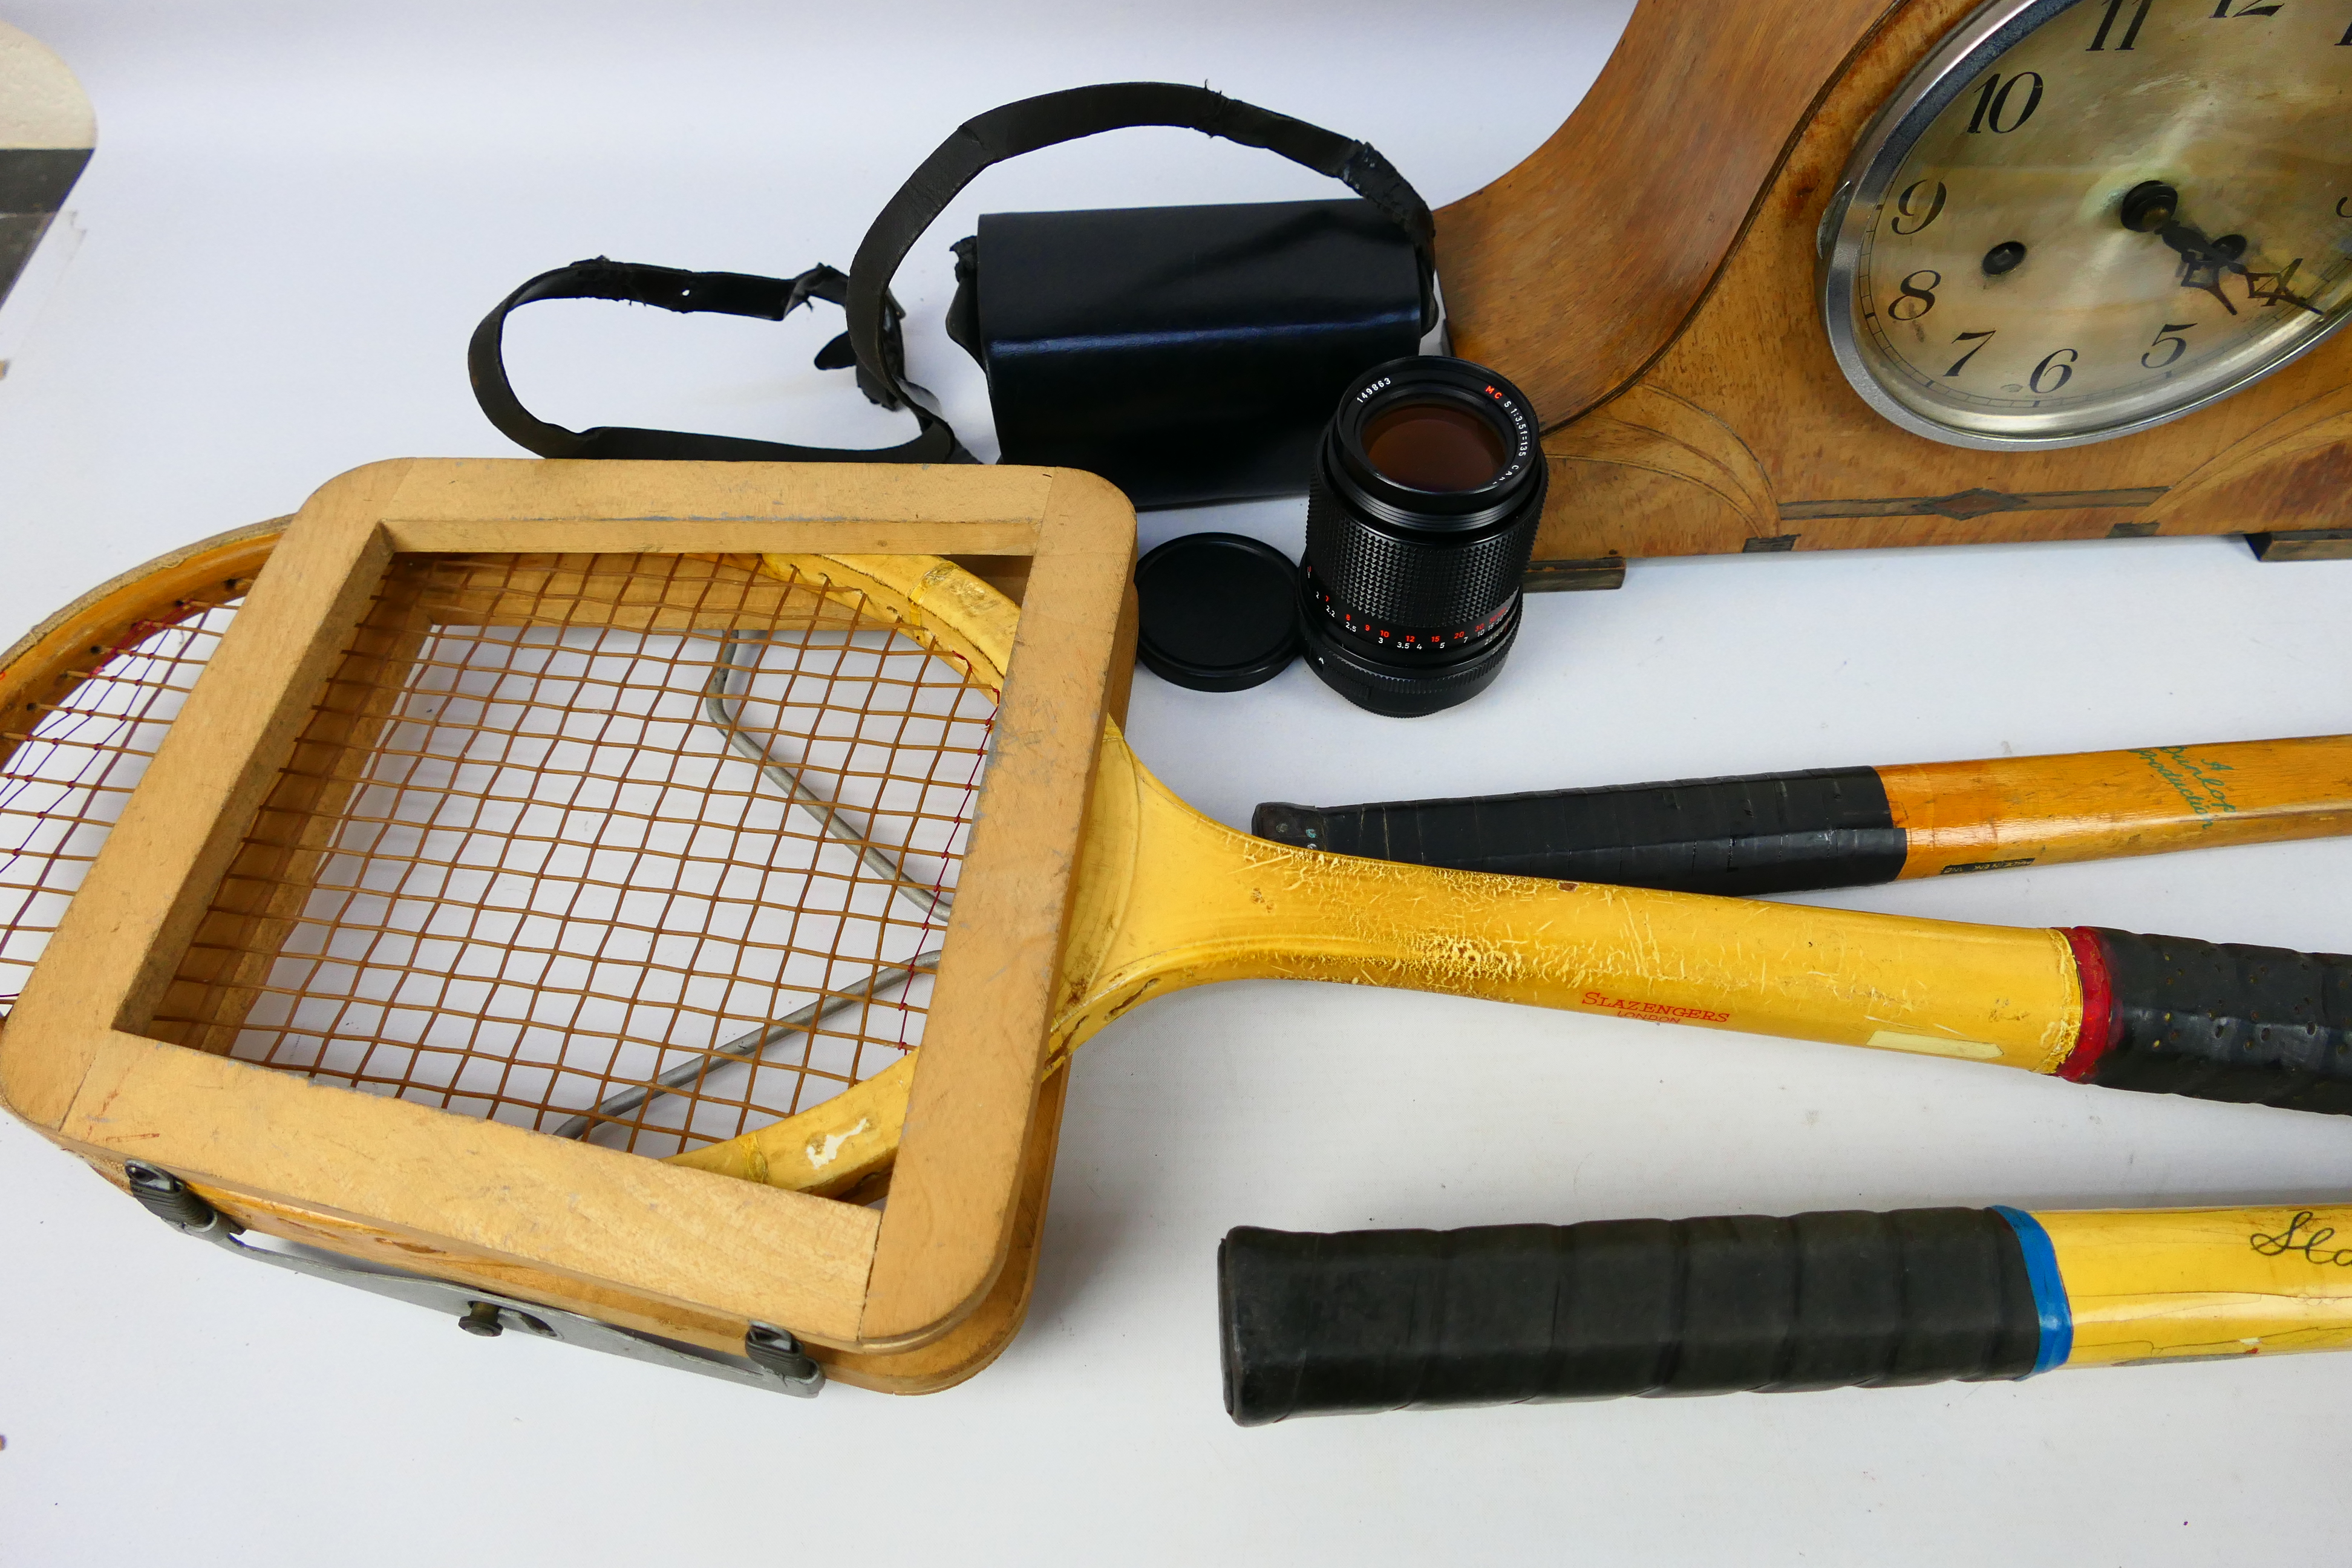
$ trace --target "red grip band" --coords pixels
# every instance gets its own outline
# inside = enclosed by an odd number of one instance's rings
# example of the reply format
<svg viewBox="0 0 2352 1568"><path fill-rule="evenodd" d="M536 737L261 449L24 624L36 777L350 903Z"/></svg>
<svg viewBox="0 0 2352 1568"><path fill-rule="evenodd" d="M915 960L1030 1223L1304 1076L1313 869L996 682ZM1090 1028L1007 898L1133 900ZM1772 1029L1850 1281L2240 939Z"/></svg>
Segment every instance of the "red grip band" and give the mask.
<svg viewBox="0 0 2352 1568"><path fill-rule="evenodd" d="M2121 1040L2124 1021L2116 1005L2112 977L2103 941L2092 928L2061 928L2075 961L2083 998L2083 1018L2072 1051L2055 1070L2055 1075L2073 1082L2087 1081L2103 1058Z"/></svg>

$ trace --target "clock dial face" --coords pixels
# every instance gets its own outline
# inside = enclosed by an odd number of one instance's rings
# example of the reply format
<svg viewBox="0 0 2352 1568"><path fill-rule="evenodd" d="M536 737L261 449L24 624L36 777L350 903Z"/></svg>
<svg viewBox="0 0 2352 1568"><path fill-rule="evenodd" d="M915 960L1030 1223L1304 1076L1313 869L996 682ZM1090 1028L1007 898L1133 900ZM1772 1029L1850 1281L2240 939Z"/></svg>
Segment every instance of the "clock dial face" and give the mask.
<svg viewBox="0 0 2352 1568"><path fill-rule="evenodd" d="M2003 448L2074 445L2147 427L2222 396L2308 349L2352 313L2352 0L1996 0L1957 30L1906 84L1865 135L1825 227L1824 310L1842 366L1868 401L1899 425L1954 444Z"/></svg>

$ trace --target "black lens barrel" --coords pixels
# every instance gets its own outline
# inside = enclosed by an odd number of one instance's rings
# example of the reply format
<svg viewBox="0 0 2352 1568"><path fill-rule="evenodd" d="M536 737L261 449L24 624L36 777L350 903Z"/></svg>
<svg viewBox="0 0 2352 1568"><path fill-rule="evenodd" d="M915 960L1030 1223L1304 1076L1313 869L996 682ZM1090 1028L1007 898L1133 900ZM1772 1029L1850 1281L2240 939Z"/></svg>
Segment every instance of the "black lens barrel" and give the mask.
<svg viewBox="0 0 2352 1568"><path fill-rule="evenodd" d="M1300 605L1308 659L1322 679L1362 708L1391 716L1422 716L1465 701L1492 683L1517 632L1523 579L1549 484L1536 416L1524 394L1490 370L1456 359L1421 356L1380 365L1352 384L1323 437L1310 480L1307 549L1300 576ZM1449 488L1430 488L1432 475L1454 481Z"/></svg>
<svg viewBox="0 0 2352 1568"><path fill-rule="evenodd" d="M1532 542L1532 528L1498 528L1478 536L1425 535L1365 520L1331 498L1318 472L1309 489L1307 561L1331 597L1407 634L1432 635L1465 628L1486 618L1520 589Z"/></svg>

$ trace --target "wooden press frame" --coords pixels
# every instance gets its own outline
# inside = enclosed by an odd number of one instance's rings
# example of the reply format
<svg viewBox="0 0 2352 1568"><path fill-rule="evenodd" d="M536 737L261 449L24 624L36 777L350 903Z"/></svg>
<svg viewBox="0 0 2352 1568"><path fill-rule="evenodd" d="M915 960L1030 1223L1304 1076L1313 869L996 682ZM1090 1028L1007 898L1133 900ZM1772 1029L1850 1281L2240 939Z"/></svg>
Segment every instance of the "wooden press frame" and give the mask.
<svg viewBox="0 0 2352 1568"><path fill-rule="evenodd" d="M1132 623L1133 510L1116 489L1083 472L1018 468L405 459L362 467L322 487L290 524L79 891L0 1037L0 1101L48 1136L116 1174L130 1158L166 1169L253 1228L723 1350L739 1351L749 1321L789 1328L844 1380L905 1391L944 1385L986 1363L1017 1327L1030 1282L1065 1075L1039 1080L1103 715L1124 705ZM1023 589L1024 605L887 1212L776 1189L330 1084L149 1038L152 1015L216 887L396 553L483 552L951 554Z"/></svg>

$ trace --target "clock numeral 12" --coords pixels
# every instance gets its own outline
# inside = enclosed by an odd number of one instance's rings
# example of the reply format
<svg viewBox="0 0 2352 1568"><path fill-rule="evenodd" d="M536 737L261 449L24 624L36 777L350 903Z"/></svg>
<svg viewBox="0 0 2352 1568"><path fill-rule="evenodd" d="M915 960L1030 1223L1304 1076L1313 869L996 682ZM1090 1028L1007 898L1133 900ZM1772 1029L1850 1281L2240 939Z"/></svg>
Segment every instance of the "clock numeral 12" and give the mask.
<svg viewBox="0 0 2352 1568"><path fill-rule="evenodd" d="M2085 52L2099 52L2105 49L2110 34L2126 0L2109 0L2095 37ZM2152 0L2138 0L2137 7L2119 43L2115 46L2117 52L2134 49L2137 37L2149 11Z"/></svg>

